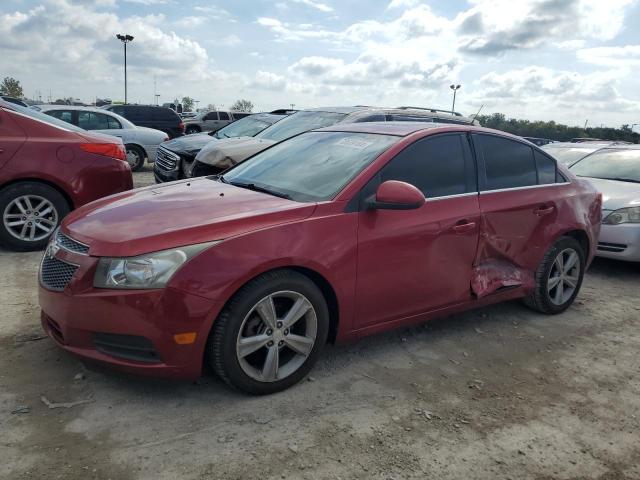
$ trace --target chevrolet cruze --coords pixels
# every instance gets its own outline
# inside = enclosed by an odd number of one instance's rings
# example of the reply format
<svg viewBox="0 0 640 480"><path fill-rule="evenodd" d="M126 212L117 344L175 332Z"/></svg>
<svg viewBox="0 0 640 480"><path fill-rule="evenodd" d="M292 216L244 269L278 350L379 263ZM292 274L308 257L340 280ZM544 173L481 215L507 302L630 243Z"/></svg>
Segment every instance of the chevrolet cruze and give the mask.
<svg viewBox="0 0 640 480"><path fill-rule="evenodd" d="M570 306L579 291L584 273L594 255L601 218L601 197L587 181L579 179L534 145L504 133L471 126L389 122L345 124L305 133L273 146L223 174L150 187L102 199L69 214L46 250L40 270L40 300L43 329L63 348L86 359L106 363L124 371L194 379L208 365L228 384L247 393L264 394L283 390L305 377L328 341L342 341L517 297L539 312L556 315Z"/></svg>

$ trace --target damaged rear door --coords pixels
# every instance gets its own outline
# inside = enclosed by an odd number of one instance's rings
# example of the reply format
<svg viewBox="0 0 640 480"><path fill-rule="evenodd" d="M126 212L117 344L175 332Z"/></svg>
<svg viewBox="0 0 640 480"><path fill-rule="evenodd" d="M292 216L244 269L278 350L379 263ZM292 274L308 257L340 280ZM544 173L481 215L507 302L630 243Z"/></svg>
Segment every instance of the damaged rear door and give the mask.
<svg viewBox="0 0 640 480"><path fill-rule="evenodd" d="M414 210L361 210L358 214L358 265L356 299L357 304L356 329L410 316L471 300L470 279L478 241L480 220L475 163L471 154L469 141L465 134L452 133L429 136L418 140L403 150L387 164L362 192L363 199L375 192L380 183L389 180L397 180L409 183L421 190L427 199L423 206Z"/></svg>
<svg viewBox="0 0 640 480"><path fill-rule="evenodd" d="M535 270L542 255L550 245L549 232L558 215L559 201L563 194L561 190L553 188L556 181L556 166L555 161L523 142L495 135L474 133L472 136L478 163L480 195L480 207L482 218L478 253L472 279L472 288L477 297L484 297L502 288L519 286L532 287Z"/></svg>

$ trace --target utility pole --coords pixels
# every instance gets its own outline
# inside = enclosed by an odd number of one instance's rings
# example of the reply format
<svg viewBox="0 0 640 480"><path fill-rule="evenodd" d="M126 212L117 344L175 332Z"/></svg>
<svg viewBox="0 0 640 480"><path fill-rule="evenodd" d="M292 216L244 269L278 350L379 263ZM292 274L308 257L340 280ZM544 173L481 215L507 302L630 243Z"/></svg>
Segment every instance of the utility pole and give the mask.
<svg viewBox="0 0 640 480"><path fill-rule="evenodd" d="M449 88L453 90L453 100L452 109L451 113L454 114L455 112L455 107L456 97L457 89L458 91L461 87L462 86L458 84L458 85L453 84L449 86L451 87Z"/></svg>
<svg viewBox="0 0 640 480"><path fill-rule="evenodd" d="M127 104L127 43L133 41L134 37L128 34L124 35L120 34L117 34L116 37L118 39L124 44L124 66L125 96L124 103Z"/></svg>

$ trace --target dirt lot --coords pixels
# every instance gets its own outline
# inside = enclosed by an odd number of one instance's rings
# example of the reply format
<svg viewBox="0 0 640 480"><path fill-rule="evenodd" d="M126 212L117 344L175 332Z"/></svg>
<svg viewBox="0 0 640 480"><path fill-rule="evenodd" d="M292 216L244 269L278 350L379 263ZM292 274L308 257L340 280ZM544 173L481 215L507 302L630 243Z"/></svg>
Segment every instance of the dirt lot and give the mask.
<svg viewBox="0 0 640 480"><path fill-rule="evenodd" d="M251 398L234 393L210 376L195 383L169 383L89 370L41 335L36 292L36 274L40 253L15 254L0 250L0 479L278 479L282 478L355 479L640 479L640 266L597 260L590 271L576 305L560 317L545 317L514 302L444 319L422 326L375 336L349 345L329 346L309 379L289 391L269 397ZM42 399L52 402L88 402L65 408L49 409ZM138 184L152 181L148 171L136 175ZM22 413L11 413L22 405Z"/></svg>

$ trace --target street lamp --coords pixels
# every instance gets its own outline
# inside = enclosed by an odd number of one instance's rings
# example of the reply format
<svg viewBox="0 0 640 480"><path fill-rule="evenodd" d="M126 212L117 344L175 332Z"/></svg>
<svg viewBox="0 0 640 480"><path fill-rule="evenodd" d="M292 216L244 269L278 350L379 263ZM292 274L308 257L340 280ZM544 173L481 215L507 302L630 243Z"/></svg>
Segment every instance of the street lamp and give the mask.
<svg viewBox="0 0 640 480"><path fill-rule="evenodd" d="M462 86L458 84L458 85L453 84L449 86L451 87L449 88L453 90L453 95L452 114L456 113L455 112L455 107L456 97L457 89L458 91L461 87Z"/></svg>
<svg viewBox="0 0 640 480"><path fill-rule="evenodd" d="M125 89L125 98L124 103L127 104L127 43L133 41L134 37L128 34L124 35L120 34L116 34L116 38L123 42L124 46L124 67Z"/></svg>

